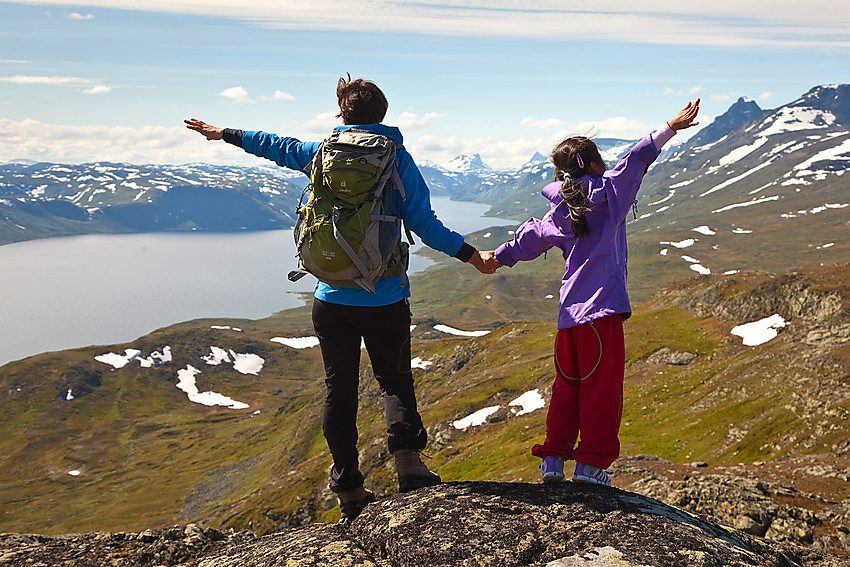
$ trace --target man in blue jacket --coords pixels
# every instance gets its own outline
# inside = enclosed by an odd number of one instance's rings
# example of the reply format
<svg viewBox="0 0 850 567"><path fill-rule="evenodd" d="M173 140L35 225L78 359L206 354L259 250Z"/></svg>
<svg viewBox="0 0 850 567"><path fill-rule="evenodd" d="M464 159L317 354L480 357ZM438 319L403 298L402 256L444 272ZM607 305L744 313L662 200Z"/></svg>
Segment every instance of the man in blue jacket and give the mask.
<svg viewBox="0 0 850 567"><path fill-rule="evenodd" d="M323 431L333 458L330 487L338 496L343 520L353 520L376 496L363 487L364 479L358 467L356 415L358 403L360 344L364 342L383 394L388 434L388 447L395 460L400 491L404 492L440 483L441 479L422 463L419 452L426 447L427 435L417 409L411 367L409 283L405 274L377 280L374 294L359 288L333 286L318 280L315 290L312 317L315 331L319 339L325 368L327 389L323 419ZM385 95L373 82L347 78L338 81L337 97L343 124L335 129L343 130L355 127L391 137L399 146L396 157L399 173L405 192L404 199L396 191L395 207L406 227L418 235L429 246L474 266L483 273L493 273L498 266L490 254L480 252L464 241L463 236L444 226L431 207L429 189L408 152L402 148L403 138L398 128L382 124L388 105ZM213 127L197 119L184 120L189 129L199 132L209 140L223 140L284 167L304 171L320 148L322 142L306 142L261 131L246 131Z"/></svg>

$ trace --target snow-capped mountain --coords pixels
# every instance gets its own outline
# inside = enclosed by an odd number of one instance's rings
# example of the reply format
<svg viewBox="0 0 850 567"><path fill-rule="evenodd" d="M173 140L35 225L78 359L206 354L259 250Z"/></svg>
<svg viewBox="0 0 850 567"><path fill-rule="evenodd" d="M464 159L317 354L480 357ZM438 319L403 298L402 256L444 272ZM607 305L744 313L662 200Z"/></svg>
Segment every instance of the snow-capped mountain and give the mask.
<svg viewBox="0 0 850 567"><path fill-rule="evenodd" d="M228 167L193 164L169 166L98 163L75 165L40 163L8 163L0 167L0 244L49 236L104 232L179 230L250 230L284 228L292 225L296 205L307 180L302 174L295 175L281 168L264 166L253 168Z"/></svg>
<svg viewBox="0 0 850 567"><path fill-rule="evenodd" d="M841 178L850 164L850 84L816 87L794 102L770 111L761 111L754 102L742 99L665 161L657 165L645 179L643 193L649 200L658 195L670 196L663 210L647 210L644 218L666 212L684 200L710 201L709 214L719 214L718 209L732 210L767 202L799 202L802 188L807 187L805 201L816 191L838 196L838 185L846 187L848 180ZM670 214L681 215L682 211Z"/></svg>
<svg viewBox="0 0 850 567"><path fill-rule="evenodd" d="M629 230L640 232L659 230L667 232L714 224L741 227L756 218L784 219L846 203L847 178L842 176L850 160L850 85L818 86L796 100L773 110L762 110L754 101L742 98L685 143L670 143L650 170L639 194L639 213ZM292 225L295 208L307 180L302 174L271 166L246 168L200 165L162 166L101 163L68 165L23 163L0 164L0 243L70 234L162 230L225 230L286 228ZM492 204L491 214L519 220L545 212L548 206L539 191L554 176L548 157L538 152L517 171L499 171L485 164L479 155L459 156L444 166L422 161L419 167L433 194ZM610 167L634 144L635 140L601 138L596 141Z"/></svg>
<svg viewBox="0 0 850 567"><path fill-rule="evenodd" d="M645 178L638 201L638 218L629 226L633 234L653 234L661 251L680 262L674 243L687 250L684 258L694 271L705 273L757 267L761 269L780 269L810 263L845 261L849 250L847 214L850 209L850 178L845 174L850 168L850 85L817 86L797 100L773 110L763 111L753 102L743 98L664 161L656 163Z"/></svg>
<svg viewBox="0 0 850 567"><path fill-rule="evenodd" d="M535 154L525 163L519 169L524 169L528 168L548 162L548 157L544 155L539 152L535 152Z"/></svg>
<svg viewBox="0 0 850 567"><path fill-rule="evenodd" d="M471 156L465 155L461 155L457 156L447 163L444 167L447 171L465 174L473 174L485 177L494 174L495 170L484 162L479 154L476 153Z"/></svg>

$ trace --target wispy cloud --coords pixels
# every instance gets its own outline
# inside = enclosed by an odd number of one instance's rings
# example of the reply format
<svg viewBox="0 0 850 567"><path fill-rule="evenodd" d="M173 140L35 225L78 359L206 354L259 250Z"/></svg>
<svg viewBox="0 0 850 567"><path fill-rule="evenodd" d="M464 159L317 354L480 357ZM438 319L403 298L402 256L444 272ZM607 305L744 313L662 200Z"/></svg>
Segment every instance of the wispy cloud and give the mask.
<svg viewBox="0 0 850 567"><path fill-rule="evenodd" d="M259 98L264 101L283 101L296 100L296 97L290 94L280 90L276 90L272 96L262 95Z"/></svg>
<svg viewBox="0 0 850 567"><path fill-rule="evenodd" d="M228 144L222 143L206 143L202 137L181 126L167 127L155 126L131 127L81 126L43 123L33 120L14 121L0 118L0 129L4 134L0 139L0 162L22 159L63 163L82 163L100 161L171 164L195 162L237 165L257 165L256 158Z"/></svg>
<svg viewBox="0 0 850 567"><path fill-rule="evenodd" d="M404 131L420 129L424 128L430 125L433 120L444 115L437 113L427 113L421 117L419 117L415 114L410 112L403 112L397 119L391 122Z"/></svg>
<svg viewBox="0 0 850 567"><path fill-rule="evenodd" d="M751 0L747 2L720 0L708 3L701 0L683 0L663 5L622 0L598 0L590 6L565 3L561 0L422 0L412 3L381 0L359 3L357 10L351 10L348 0L316 0L312 2L249 0L228 3L212 0L87 0L86 5L106 8L231 17L254 25L290 29L384 31L390 29L397 32L467 36L514 37L548 37L569 28L571 38L622 42L682 45L802 47L850 47L850 31L846 25L850 15L850 4L833 0ZM38 0L39 4L78 6L76 0ZM15 0L34 4L36 0Z"/></svg>
<svg viewBox="0 0 850 567"><path fill-rule="evenodd" d="M91 14L83 14L76 12L72 12L70 13L66 13L65 16L67 19L76 20L89 20L94 19L95 16Z"/></svg>
<svg viewBox="0 0 850 567"><path fill-rule="evenodd" d="M681 96L682 95L694 96L702 92L705 89L701 86L695 86L685 89L684 88L676 89L665 87L663 94L666 96L671 95Z"/></svg>
<svg viewBox="0 0 850 567"><path fill-rule="evenodd" d="M537 119L530 117L525 117L520 121L520 125L535 128L544 131L550 131L554 129L563 129L566 125L562 120L555 118L541 119Z"/></svg>
<svg viewBox="0 0 850 567"><path fill-rule="evenodd" d="M107 93L112 91L112 87L104 85L97 85L91 88L82 91L86 94L102 94Z"/></svg>
<svg viewBox="0 0 850 567"><path fill-rule="evenodd" d="M0 77L0 81L24 85L29 84L60 86L83 86L91 84L92 80L77 77L65 76L42 76L20 75Z"/></svg>
<svg viewBox="0 0 850 567"><path fill-rule="evenodd" d="M654 128L637 120L622 116L591 122L591 121L579 123L573 130L578 133L587 132L600 137L607 137L624 138L628 139L640 137L650 132Z"/></svg>
<svg viewBox="0 0 850 567"><path fill-rule="evenodd" d="M237 104L254 103L255 101L249 97L246 89L240 86L235 86L226 89L220 92L219 95L231 101L232 104Z"/></svg>

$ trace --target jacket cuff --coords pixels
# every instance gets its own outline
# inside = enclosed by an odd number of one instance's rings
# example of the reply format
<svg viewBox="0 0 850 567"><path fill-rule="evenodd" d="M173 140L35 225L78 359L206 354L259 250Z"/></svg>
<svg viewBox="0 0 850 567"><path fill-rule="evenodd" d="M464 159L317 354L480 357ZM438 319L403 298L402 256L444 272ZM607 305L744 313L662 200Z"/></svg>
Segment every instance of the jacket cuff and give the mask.
<svg viewBox="0 0 850 567"><path fill-rule="evenodd" d="M665 125L651 135L654 144L657 150L661 151L662 147L677 133L668 125L670 124L665 123Z"/></svg>
<svg viewBox="0 0 850 567"><path fill-rule="evenodd" d="M511 267L516 264L516 262L511 255L509 248L504 244L497 248L494 254L495 258L503 265L506 266Z"/></svg>
<svg viewBox="0 0 850 567"><path fill-rule="evenodd" d="M465 242L464 242L457 253L453 256L465 263L469 261L472 256L477 250L472 246Z"/></svg>
<svg viewBox="0 0 850 567"><path fill-rule="evenodd" d="M244 134L243 130L227 128L225 128L222 134L222 139L226 142L241 148L243 147L242 142L243 134Z"/></svg>

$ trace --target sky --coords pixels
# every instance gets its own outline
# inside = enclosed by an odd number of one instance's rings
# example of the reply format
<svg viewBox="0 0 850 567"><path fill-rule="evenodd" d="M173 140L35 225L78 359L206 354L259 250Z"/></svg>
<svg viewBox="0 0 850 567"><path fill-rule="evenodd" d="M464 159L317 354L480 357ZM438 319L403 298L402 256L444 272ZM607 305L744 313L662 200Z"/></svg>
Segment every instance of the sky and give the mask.
<svg viewBox="0 0 850 567"><path fill-rule="evenodd" d="M411 2L379 0L92 0L82 3L19 0L0 4L0 163L21 159L62 163L113 162L173 164L201 162L230 165L257 165L258 159L222 142L209 142L183 126L182 120L193 116L216 126L268 131L305 140L320 140L337 124L336 81L347 73L374 81L387 94L389 109L385 123L398 126L415 161L445 164L458 154L479 154L486 163L500 169L518 168L537 152L548 154L560 139L573 134L637 139L671 119L690 99L702 98L701 126L705 126L743 95L767 110L787 104L817 85L849 82L850 73L850 4L844 0L731 0L659 2L632 0L420 0Z"/></svg>

